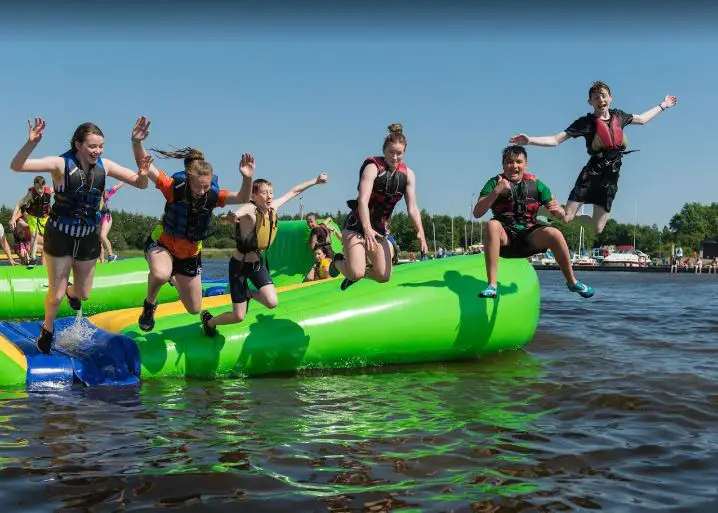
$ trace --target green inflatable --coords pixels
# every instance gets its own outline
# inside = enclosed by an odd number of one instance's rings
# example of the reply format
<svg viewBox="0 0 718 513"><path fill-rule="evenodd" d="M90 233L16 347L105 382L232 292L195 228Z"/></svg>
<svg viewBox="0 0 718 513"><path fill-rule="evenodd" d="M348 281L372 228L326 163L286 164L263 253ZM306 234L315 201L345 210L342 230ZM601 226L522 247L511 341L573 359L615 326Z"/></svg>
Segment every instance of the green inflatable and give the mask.
<svg viewBox="0 0 718 513"><path fill-rule="evenodd" d="M486 284L484 255L472 255L406 264L397 267L390 282L383 284L364 279L346 291L339 291L339 280L330 280L281 292L279 306L271 311L252 300L246 319L240 324L219 326L217 338L204 336L196 317L183 313L173 313L157 318L154 332L144 334L134 323L119 331L136 341L140 352L141 378L174 377L216 378L259 375L322 368L344 368L406 363L468 359L521 347L532 339L537 326L540 306L540 293L537 274L526 259L502 260L499 298L490 300L478 299L477 294ZM228 298L225 305L210 309L214 316L231 308Z"/></svg>

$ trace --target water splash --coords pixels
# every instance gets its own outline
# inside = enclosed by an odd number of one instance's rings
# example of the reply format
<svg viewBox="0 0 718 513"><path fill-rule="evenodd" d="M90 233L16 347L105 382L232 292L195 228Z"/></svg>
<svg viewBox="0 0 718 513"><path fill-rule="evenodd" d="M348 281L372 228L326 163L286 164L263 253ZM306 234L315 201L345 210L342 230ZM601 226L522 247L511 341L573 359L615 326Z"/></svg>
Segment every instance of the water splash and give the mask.
<svg viewBox="0 0 718 513"><path fill-rule="evenodd" d="M82 316L82 310L78 310L75 322L71 324L66 328L56 334L56 340L55 344L58 349L74 352L82 349L84 343L91 340L93 335L98 330L89 321Z"/></svg>

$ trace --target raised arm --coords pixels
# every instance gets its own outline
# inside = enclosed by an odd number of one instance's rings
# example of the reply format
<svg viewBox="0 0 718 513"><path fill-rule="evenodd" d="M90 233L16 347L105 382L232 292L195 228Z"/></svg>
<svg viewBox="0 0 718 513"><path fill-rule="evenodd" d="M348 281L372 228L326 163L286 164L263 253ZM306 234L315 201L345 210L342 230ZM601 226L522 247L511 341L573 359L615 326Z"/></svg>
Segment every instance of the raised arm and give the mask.
<svg viewBox="0 0 718 513"><path fill-rule="evenodd" d="M412 169L407 169L407 183L405 196L405 200L407 207L407 213L412 222L417 233L417 238L420 242L421 250L424 253L428 253L428 247L425 238L423 226L421 219L420 211L417 205L415 183L415 175Z"/></svg>
<svg viewBox="0 0 718 513"><path fill-rule="evenodd" d="M273 207L277 210L284 204L297 196L305 190L315 185L326 183L328 179L327 173L322 173L315 178L294 186L286 193L278 199L273 201Z"/></svg>
<svg viewBox="0 0 718 513"><path fill-rule="evenodd" d="M679 102L676 96L668 95L656 106L648 110L641 114L633 114L631 124L641 125L645 124L662 112L674 106Z"/></svg>
<svg viewBox="0 0 718 513"><path fill-rule="evenodd" d="M148 137L151 121L141 115L137 120L131 132L132 149L136 164L139 168L149 155L143 145L143 141ZM159 170L153 165L151 157L149 161L149 166L145 171L146 176L155 184L159 176Z"/></svg>
<svg viewBox="0 0 718 513"><path fill-rule="evenodd" d="M64 169L64 162L62 158L57 156L49 156L37 159L30 159L29 157L42 138L46 124L44 120L38 117L34 119L34 124L28 120L29 133L27 142L21 148L17 153L11 162L10 167L13 171L19 172L46 173L51 173L57 179Z"/></svg>
<svg viewBox="0 0 718 513"><path fill-rule="evenodd" d="M226 204L240 204L247 203L251 200L252 179L255 169L255 162L254 157L250 154L246 153L241 156L239 169L243 179L241 189L237 192L230 192L225 201Z"/></svg>
<svg viewBox="0 0 718 513"><path fill-rule="evenodd" d="M547 147L556 147L568 139L570 138L566 131L563 131L551 136L546 136L534 137L521 133L510 138L509 141L511 144L522 145L531 145Z"/></svg>

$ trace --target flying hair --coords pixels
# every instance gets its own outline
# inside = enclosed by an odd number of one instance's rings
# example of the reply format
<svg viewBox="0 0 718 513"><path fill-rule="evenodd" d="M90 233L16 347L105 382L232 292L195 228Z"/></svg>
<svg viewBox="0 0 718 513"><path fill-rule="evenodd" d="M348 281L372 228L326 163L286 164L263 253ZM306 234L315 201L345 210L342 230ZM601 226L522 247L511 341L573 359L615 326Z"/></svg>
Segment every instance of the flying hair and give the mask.
<svg viewBox="0 0 718 513"><path fill-rule="evenodd" d="M162 150L154 148L149 148L161 158L183 159L185 171L190 176L213 176L213 169L211 164L204 159L204 154L200 151L191 147L187 147L171 151Z"/></svg>

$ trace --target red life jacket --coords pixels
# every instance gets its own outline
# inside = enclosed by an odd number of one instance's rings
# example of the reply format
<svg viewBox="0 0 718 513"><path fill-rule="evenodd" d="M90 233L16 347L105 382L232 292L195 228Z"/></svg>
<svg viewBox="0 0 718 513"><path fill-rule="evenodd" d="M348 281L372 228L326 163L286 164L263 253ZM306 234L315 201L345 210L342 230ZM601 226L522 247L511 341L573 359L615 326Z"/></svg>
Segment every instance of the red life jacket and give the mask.
<svg viewBox="0 0 718 513"><path fill-rule="evenodd" d="M593 115L596 132L596 136L603 150L612 150L625 149L627 146L624 139L624 134L621 125L619 116L614 114L611 116L610 125L599 117L592 114Z"/></svg>
<svg viewBox="0 0 718 513"><path fill-rule="evenodd" d="M367 164L374 163L379 170L374 182L368 205L372 227L383 229L387 220L390 219L396 205L403 197L406 192L408 177L408 169L402 160L395 173L390 173L383 156L373 156L365 159L360 169L360 179ZM357 208L357 200L350 200L346 203L354 212Z"/></svg>
<svg viewBox="0 0 718 513"><path fill-rule="evenodd" d="M540 205L536 176L525 172L520 183L511 183L511 188L508 194L497 199L492 207L494 218L505 224L510 225L519 224L529 227L536 224L536 219Z"/></svg>
<svg viewBox="0 0 718 513"><path fill-rule="evenodd" d="M39 218L48 216L51 208L51 199L52 191L49 186L44 186L42 194L37 192L37 191L34 187L30 187L28 191L31 196L31 200L27 205L26 210L28 214Z"/></svg>

